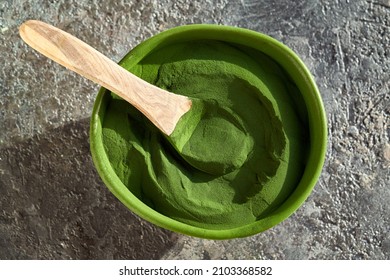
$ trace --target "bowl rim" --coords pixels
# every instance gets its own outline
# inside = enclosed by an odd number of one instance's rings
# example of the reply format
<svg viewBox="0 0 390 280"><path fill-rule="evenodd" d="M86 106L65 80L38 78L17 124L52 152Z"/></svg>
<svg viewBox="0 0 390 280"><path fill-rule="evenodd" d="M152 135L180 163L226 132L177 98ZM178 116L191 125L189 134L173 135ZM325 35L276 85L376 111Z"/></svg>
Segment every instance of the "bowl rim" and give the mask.
<svg viewBox="0 0 390 280"><path fill-rule="evenodd" d="M104 88L100 88L94 104L90 124L90 149L94 164L101 178L110 191L129 209L142 218L160 227L176 232L197 237L211 239L227 239L250 236L266 230L280 223L294 213L310 195L321 173L325 159L327 140L327 124L325 111L319 90L309 70L297 54L284 44L269 36L259 32L239 27L209 24L194 24L175 27L162 32L142 42L129 52L118 64L124 66L135 65L147 54L151 51L172 43L198 39L227 41L251 47L261 51L276 61L291 77L301 92L307 108L310 134L310 150L305 169L301 179L293 193L277 208L267 216L250 224L228 229L208 229L186 224L166 216L149 207L134 195L122 182L113 170L106 154L101 136L105 107L110 96L109 91Z"/></svg>

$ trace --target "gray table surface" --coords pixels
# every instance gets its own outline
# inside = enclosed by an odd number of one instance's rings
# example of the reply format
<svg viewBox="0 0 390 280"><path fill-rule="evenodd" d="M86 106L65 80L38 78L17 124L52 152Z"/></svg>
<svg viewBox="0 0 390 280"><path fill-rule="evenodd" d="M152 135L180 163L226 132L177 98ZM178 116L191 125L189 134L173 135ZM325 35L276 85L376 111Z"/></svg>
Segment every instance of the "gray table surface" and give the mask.
<svg viewBox="0 0 390 280"><path fill-rule="evenodd" d="M168 0L134 1L64 0L52 1L0 0L0 259L390 259L390 145L389 140L390 0L330 0L292 1L242 0L238 1L216 0L198 1ZM22 42L18 35L18 26L27 19L38 19L48 22L76 35L116 61L138 43L159 32L175 26L193 23L211 23L238 26L266 33L283 42L299 54L315 77L325 104L329 126L329 140L326 163L319 181L310 197L298 211L285 221L266 232L247 238L222 241L205 240L181 235L156 227L132 214L105 187L92 165L88 140L89 118L98 87L38 54Z"/></svg>

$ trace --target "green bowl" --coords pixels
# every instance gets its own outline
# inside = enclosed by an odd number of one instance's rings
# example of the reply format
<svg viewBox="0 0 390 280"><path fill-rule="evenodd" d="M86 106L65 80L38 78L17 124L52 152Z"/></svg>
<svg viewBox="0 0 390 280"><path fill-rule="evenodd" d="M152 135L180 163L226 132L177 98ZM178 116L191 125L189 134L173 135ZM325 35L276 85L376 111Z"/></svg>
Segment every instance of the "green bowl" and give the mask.
<svg viewBox="0 0 390 280"><path fill-rule="evenodd" d="M224 26L201 24L176 27L161 33L143 42L127 54L120 64L129 69L141 61L147 54L169 45L192 40L217 40L252 48L265 54L277 62L295 84L301 93L303 105L306 114L309 143L307 160L300 182L287 198L275 209L266 215L251 223L231 228L208 228L193 225L179 221L156 211L145 202L139 199L119 178L111 165L105 150L102 134L102 127L107 107L112 95L107 89L101 87L95 102L91 119L90 134L91 151L94 163L99 174L106 185L115 196L129 209L146 220L158 226L177 232L198 237L212 239L225 239L249 236L262 232L280 223L296 211L308 197L315 185L320 175L325 158L327 135L327 127L325 113L320 94L312 76L304 64L296 54L285 45L266 35L246 29Z"/></svg>

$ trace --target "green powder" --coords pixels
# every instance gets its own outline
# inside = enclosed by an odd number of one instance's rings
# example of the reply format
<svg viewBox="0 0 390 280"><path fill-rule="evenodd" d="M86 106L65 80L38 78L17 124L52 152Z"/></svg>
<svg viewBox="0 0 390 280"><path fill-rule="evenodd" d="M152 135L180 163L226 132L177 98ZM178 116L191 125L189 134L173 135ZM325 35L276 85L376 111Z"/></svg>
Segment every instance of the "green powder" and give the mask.
<svg viewBox="0 0 390 280"><path fill-rule="evenodd" d="M261 218L281 204L293 191L301 178L305 162L305 151L308 147L303 122L291 96L299 95L298 91L275 62L258 51L238 45L233 45L217 41L193 41L186 43L178 43L158 50L150 54L130 70L145 80L167 90L193 98L193 107L181 120L169 139L161 134L152 124L133 107L114 95L109 103L103 123L103 142L111 164L119 178L138 198L157 211L179 221L206 228L231 228L250 223Z"/></svg>

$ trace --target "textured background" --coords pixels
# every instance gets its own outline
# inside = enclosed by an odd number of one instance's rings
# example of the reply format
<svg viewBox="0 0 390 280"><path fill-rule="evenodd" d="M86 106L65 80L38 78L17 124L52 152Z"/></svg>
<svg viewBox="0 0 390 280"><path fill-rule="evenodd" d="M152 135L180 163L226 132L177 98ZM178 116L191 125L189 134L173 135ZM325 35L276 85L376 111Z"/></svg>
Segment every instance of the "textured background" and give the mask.
<svg viewBox="0 0 390 280"><path fill-rule="evenodd" d="M268 0L147 1L53 0L0 0L0 259L245 259L390 259L390 154L389 131L390 0L307 0ZM101 182L92 164L88 141L89 117L98 87L38 54L22 42L18 35L18 26L27 19L40 19L76 35L116 61L139 42L167 28L190 23L213 23L244 27L268 34L283 42L299 54L314 75L323 98L329 123L329 141L325 166L320 180L306 203L290 218L267 232L247 238L225 241L204 240L180 235L156 227L136 217L117 201Z"/></svg>

